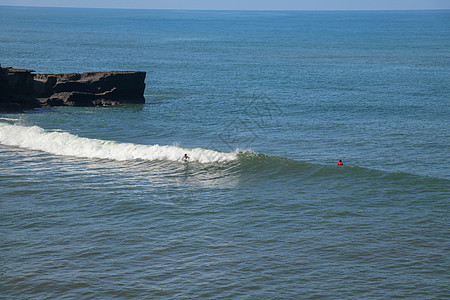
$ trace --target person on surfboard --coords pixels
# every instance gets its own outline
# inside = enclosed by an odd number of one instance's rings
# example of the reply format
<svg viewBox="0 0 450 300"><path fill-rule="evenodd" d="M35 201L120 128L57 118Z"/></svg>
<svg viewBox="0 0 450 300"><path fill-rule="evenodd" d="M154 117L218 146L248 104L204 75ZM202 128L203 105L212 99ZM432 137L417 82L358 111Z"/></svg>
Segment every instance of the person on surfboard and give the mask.
<svg viewBox="0 0 450 300"><path fill-rule="evenodd" d="M342 160L339 160L337 164L338 166L342 166L343 165Z"/></svg>
<svg viewBox="0 0 450 300"><path fill-rule="evenodd" d="M183 161L187 162L188 161L190 157L186 154L184 154L183 159Z"/></svg>

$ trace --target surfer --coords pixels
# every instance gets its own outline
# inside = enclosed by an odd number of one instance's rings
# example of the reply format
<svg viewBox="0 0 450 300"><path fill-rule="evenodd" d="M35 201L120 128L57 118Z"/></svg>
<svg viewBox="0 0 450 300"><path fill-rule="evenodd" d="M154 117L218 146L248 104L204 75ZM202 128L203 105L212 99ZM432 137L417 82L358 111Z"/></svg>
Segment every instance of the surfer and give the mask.
<svg viewBox="0 0 450 300"><path fill-rule="evenodd" d="M338 166L342 166L343 165L342 160L339 160L337 164Z"/></svg>
<svg viewBox="0 0 450 300"><path fill-rule="evenodd" d="M190 157L186 154L184 154L183 159L183 161L187 162L188 161Z"/></svg>

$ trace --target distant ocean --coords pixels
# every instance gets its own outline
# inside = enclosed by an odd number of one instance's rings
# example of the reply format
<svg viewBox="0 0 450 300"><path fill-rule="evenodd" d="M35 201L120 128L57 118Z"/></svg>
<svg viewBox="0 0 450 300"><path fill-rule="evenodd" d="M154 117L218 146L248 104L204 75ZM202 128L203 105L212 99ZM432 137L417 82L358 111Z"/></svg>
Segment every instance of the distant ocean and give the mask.
<svg viewBox="0 0 450 300"><path fill-rule="evenodd" d="M0 114L0 297L7 299L219 299L348 299L449 299L450 207L450 11L356 11L352 12L127 10L0 7L0 65L31 69L39 73L57 73L120 70L147 71L146 104L105 108L50 108L19 114ZM185 152L192 158L188 164L180 160ZM335 166L340 158L345 166Z"/></svg>

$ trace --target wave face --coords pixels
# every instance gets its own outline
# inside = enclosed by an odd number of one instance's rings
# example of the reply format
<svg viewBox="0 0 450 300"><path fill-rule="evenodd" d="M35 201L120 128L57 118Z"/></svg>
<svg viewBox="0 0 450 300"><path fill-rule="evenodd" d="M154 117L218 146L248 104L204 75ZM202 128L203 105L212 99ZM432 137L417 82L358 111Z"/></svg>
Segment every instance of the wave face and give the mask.
<svg viewBox="0 0 450 300"><path fill-rule="evenodd" d="M359 188L363 185L367 185L367 189L381 190L385 187L390 186L399 187L407 189L413 188L417 191L424 189L429 189L437 191L441 190L448 186L450 181L440 178L423 176L405 172L389 172L376 169L345 165L341 167L334 164L326 165L294 160L291 159L250 152L238 153L238 164L233 164L236 169L229 171L235 174L239 173L241 177L246 177L247 180L255 179L269 182L294 186L307 184L310 185L318 185L327 184L341 190L340 184L345 184L347 189Z"/></svg>
<svg viewBox="0 0 450 300"><path fill-rule="evenodd" d="M125 143L80 137L66 132L47 131L40 127L36 126L27 127L18 125L4 124L0 124L0 143L8 146L12 146L41 151L57 155L85 158L110 159L120 161L132 160L165 161L180 161L184 154L189 153L192 162L206 163L223 162L233 161L237 159L237 153L228 153L199 148L192 149L175 146L144 145L129 143Z"/></svg>

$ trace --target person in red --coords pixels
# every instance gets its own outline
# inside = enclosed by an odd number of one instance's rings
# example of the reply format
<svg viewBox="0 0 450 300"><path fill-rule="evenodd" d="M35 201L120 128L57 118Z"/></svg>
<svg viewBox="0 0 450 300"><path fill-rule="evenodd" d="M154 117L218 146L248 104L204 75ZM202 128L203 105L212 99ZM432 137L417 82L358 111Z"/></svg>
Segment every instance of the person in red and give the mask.
<svg viewBox="0 0 450 300"><path fill-rule="evenodd" d="M339 160L337 164L338 166L342 166L343 165L342 160Z"/></svg>

